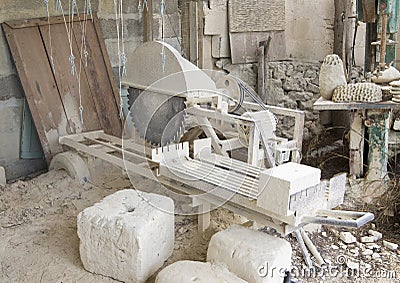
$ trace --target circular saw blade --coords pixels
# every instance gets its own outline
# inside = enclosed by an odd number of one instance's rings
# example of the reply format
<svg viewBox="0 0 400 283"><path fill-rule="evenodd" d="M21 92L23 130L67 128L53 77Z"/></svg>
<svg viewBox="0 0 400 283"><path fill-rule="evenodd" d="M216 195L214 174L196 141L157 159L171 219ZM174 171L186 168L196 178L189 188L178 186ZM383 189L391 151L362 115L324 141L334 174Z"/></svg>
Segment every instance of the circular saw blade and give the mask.
<svg viewBox="0 0 400 283"><path fill-rule="evenodd" d="M140 91L136 89L129 89L129 101L131 118L134 125L141 138L143 138L150 144L158 146L163 146L174 142L178 142L183 134L183 125L186 107L185 98L176 96L148 91Z"/></svg>

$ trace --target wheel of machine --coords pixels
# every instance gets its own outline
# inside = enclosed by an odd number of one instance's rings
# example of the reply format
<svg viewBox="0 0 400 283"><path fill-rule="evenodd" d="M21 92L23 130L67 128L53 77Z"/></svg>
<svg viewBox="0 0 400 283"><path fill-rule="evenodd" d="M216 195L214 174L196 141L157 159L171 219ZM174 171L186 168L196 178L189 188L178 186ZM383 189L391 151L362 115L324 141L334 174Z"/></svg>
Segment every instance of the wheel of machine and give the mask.
<svg viewBox="0 0 400 283"><path fill-rule="evenodd" d="M70 177L78 181L83 184L88 182L90 179L90 175L89 170L85 162L78 153L69 151L57 154L52 160L49 167L49 170L59 170L61 169L66 171Z"/></svg>

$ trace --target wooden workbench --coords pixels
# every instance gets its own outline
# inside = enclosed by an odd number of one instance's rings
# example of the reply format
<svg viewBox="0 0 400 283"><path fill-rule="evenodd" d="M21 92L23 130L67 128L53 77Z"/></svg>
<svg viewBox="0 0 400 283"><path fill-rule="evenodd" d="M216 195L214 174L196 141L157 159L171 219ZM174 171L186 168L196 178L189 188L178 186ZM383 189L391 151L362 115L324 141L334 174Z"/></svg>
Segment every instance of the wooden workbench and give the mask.
<svg viewBox="0 0 400 283"><path fill-rule="evenodd" d="M392 109L400 107L400 104L390 101L375 103L364 103L352 102L346 103L344 102L338 103L327 100L321 97L314 104L314 110L324 111L325 110L345 110L350 111L350 151L349 156L350 174L360 178L364 172L363 164L364 146L365 141L369 142L368 165L368 170L366 178L371 181L380 180L384 179L387 174L388 150L388 146L390 122L390 116ZM365 131L367 127L369 135L369 139L365 140Z"/></svg>

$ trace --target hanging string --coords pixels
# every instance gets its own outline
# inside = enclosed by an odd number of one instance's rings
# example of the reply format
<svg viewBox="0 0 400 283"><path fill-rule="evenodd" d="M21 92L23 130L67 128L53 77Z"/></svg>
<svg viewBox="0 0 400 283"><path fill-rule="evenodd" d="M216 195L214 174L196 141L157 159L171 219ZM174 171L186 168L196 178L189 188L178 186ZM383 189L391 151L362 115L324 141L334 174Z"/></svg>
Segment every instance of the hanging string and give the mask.
<svg viewBox="0 0 400 283"><path fill-rule="evenodd" d="M121 36L122 52L120 57L121 59L121 71L119 81L120 104L119 115L119 116L121 120L122 121L124 117L123 108L122 89L122 76L126 76L126 66L127 58L125 54L124 41L124 30L123 11L123 0L120 0L120 12L121 32Z"/></svg>
<svg viewBox="0 0 400 283"><path fill-rule="evenodd" d="M143 12L145 7L146 7L146 11L148 11L148 5L147 0L143 0L142 12Z"/></svg>
<svg viewBox="0 0 400 283"><path fill-rule="evenodd" d="M55 11L58 12L60 11L60 0L56 0L55 7Z"/></svg>
<svg viewBox="0 0 400 283"><path fill-rule="evenodd" d="M122 122L123 118L123 110L122 89L122 84L121 80L122 76L122 64L123 52L121 52L121 36L122 38L122 44L123 42L123 32L122 13L122 9L123 5L122 0L119 0L118 4L117 1L118 0L114 0L115 20L116 20L117 40L118 63L118 70L119 88L120 106L119 113L119 117Z"/></svg>
<svg viewBox="0 0 400 283"><path fill-rule="evenodd" d="M49 2L48 0L44 0L44 4L46 5L46 11L47 15L48 27L49 32L48 34L49 38L50 54L50 64L53 71L53 73L55 73L54 60L53 55L53 51L51 35L51 26L50 21L49 6Z"/></svg>
<svg viewBox="0 0 400 283"><path fill-rule="evenodd" d="M161 38L162 36L162 41L164 44L164 30L165 26L164 19L164 14L166 9L166 5L165 0L161 0L160 7L161 22L162 28L162 33ZM166 59L165 54L165 46L163 43L162 47L161 56L161 61L162 71L164 74L165 70Z"/></svg>
<svg viewBox="0 0 400 283"><path fill-rule="evenodd" d="M92 9L91 0L87 0L87 4L86 8L87 6L87 11L88 11L92 21L93 21L93 13Z"/></svg>
<svg viewBox="0 0 400 283"><path fill-rule="evenodd" d="M75 57L73 53L72 43L73 35L73 18L75 10L79 13L75 0L70 0L68 9L70 14L70 19L68 24L67 22L63 8L60 0L60 10L61 10L65 26L70 47L70 54L69 59L71 66L71 73L74 77L75 73ZM79 105L79 114L82 125L84 128L84 119L83 115L84 109L82 102L81 86L81 82L82 60L79 60L80 64L79 69L77 76L78 83ZM82 43L85 41L85 33L86 33L85 29L86 20L85 21L82 29L82 24L79 20L82 30ZM80 53L82 59L83 48L83 44L82 44ZM87 5L84 6L87 7Z"/></svg>
<svg viewBox="0 0 400 283"><path fill-rule="evenodd" d="M121 69L122 67L121 74L122 76L126 76L127 75L126 70L127 57L125 53L124 42L124 28L123 11L122 0L120 0L120 12L121 30L121 36L122 52L120 56L121 64Z"/></svg>
<svg viewBox="0 0 400 283"><path fill-rule="evenodd" d="M47 0L45 0L43 1L46 6L46 12L48 16L49 14L49 1Z"/></svg>
<svg viewBox="0 0 400 283"><path fill-rule="evenodd" d="M138 8L138 13L139 21L141 21L142 17L142 11L141 4L141 0L139 0L138 3L137 10Z"/></svg>

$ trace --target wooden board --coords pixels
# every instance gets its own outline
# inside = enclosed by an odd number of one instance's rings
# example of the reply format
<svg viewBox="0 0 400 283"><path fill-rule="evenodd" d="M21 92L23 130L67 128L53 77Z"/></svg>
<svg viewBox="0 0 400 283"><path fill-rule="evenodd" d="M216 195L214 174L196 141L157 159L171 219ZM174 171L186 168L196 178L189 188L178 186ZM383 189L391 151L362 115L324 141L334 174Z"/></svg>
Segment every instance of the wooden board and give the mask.
<svg viewBox="0 0 400 283"><path fill-rule="evenodd" d="M3 26L23 88L41 141L46 160L50 161L53 153L61 152L62 148L58 141L58 136L66 134L70 132L67 125L62 128L60 121L65 120L65 112L58 91L56 83L51 71L49 64L43 64L48 61L47 55L42 43L39 30L35 27L31 27L14 30L7 25Z"/></svg>
<svg viewBox="0 0 400 283"><path fill-rule="evenodd" d="M42 19L7 22L2 25L31 111L39 136L47 162L50 162L54 155L64 150L59 143L59 137L64 135L103 129L107 133L117 136L121 136L122 124L119 118L119 96L109 60L96 15L94 15L94 21L87 20L87 49L89 53L88 67L86 68L80 54L81 50L82 27L83 15L74 17L73 31L71 39L73 51L75 58L75 75L71 75L71 65L69 60L70 48L66 27L62 18L56 17L50 19L51 41L50 45L49 25ZM83 113L83 123L81 123L79 106L82 99ZM50 62L51 48L54 60L54 71ZM80 80L78 78L80 61L82 65Z"/></svg>
<svg viewBox="0 0 400 283"><path fill-rule="evenodd" d="M286 58L286 50L285 33L282 31L277 31L275 32L257 32L235 33L230 33L230 42L232 63L234 64L249 63L258 62L257 50L258 50L260 42L265 41L271 36L270 44L268 50L268 54L266 54L266 61L274 61L281 60Z"/></svg>
<svg viewBox="0 0 400 283"><path fill-rule="evenodd" d="M229 28L230 32L246 32L269 31L285 30L285 1L279 0L260 0L256 1L252 0L229 0L228 4L229 16Z"/></svg>
<svg viewBox="0 0 400 283"><path fill-rule="evenodd" d="M356 102L334 102L330 100L327 100L321 97L313 104L313 109L316 110L345 110L368 109L389 109L400 108L400 104L390 101L380 102L376 103Z"/></svg>

